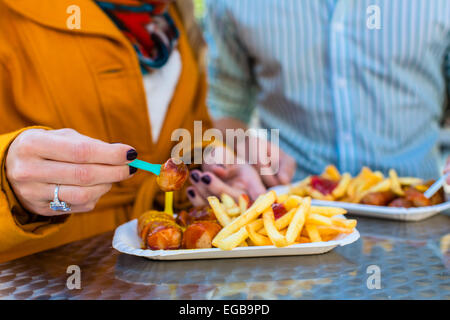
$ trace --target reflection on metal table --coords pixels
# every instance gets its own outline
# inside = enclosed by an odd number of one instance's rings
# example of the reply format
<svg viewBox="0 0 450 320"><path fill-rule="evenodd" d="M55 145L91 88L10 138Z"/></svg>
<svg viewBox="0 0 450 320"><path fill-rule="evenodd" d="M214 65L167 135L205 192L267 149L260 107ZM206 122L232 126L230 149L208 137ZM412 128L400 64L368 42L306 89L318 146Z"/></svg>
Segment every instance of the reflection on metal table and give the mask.
<svg viewBox="0 0 450 320"><path fill-rule="evenodd" d="M186 261L153 261L142 258L120 254L111 247L112 232L6 263L0 264L0 299L450 299L450 217L442 214L421 222L409 223L363 218L358 218L358 228L362 237L355 243L321 255ZM81 289L68 290L67 285L69 265L78 265L81 271ZM381 289L373 288L373 277L378 269L381 281Z"/></svg>

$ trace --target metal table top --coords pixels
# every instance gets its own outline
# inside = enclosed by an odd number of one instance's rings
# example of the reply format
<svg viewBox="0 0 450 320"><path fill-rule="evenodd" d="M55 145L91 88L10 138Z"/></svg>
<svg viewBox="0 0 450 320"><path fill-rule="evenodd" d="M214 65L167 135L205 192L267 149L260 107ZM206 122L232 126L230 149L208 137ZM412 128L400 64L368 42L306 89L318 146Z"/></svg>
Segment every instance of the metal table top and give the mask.
<svg viewBox="0 0 450 320"><path fill-rule="evenodd" d="M7 299L450 299L450 216L439 215L422 222L409 223L363 218L358 218L358 229L362 236L357 242L322 255L187 261L153 261L142 258L120 254L111 247L112 232L6 263L0 265L0 299ZM81 272L81 289L68 290L66 282L69 276L66 269L71 265L79 265ZM380 290L367 285L374 283L372 269L379 270Z"/></svg>

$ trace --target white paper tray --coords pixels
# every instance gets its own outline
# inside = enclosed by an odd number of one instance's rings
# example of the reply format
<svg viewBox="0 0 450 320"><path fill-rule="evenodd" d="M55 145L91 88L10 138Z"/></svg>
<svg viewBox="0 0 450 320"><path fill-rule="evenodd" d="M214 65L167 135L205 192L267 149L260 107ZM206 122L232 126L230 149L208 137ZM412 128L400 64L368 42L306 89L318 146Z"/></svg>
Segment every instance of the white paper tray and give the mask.
<svg viewBox="0 0 450 320"><path fill-rule="evenodd" d="M371 217L403 221L420 221L450 209L450 200L441 204L432 206L416 208L400 208L368 205L351 203L332 201L313 200L311 204L319 206L328 206L337 207L345 209L352 214L367 217ZM290 186L279 186L272 188L278 195L280 195L288 193Z"/></svg>
<svg viewBox="0 0 450 320"><path fill-rule="evenodd" d="M180 260L203 259L229 258L252 257L277 256L302 255L322 254L330 251L337 246L342 246L353 243L358 240L360 236L359 232L355 229L353 233L346 235L341 235L336 239L331 241L325 242L298 244L287 247L280 248L273 246L263 246L239 247L229 251L225 251L218 248L187 250L160 250L154 251L141 249L140 245L141 241L137 234L137 220L135 219L120 226L116 229L112 244L115 249L123 253L147 258L155 260Z"/></svg>

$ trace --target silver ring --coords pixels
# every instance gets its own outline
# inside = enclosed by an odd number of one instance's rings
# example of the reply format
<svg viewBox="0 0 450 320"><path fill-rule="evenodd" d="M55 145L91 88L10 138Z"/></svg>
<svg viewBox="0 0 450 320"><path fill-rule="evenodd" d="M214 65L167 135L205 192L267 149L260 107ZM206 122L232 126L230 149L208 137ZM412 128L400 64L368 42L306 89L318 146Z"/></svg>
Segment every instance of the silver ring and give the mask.
<svg viewBox="0 0 450 320"><path fill-rule="evenodd" d="M50 202L50 209L54 211L65 212L70 212L71 210L70 205L63 201L60 201L58 196L60 188L60 185L56 185L54 192L54 198L52 202Z"/></svg>

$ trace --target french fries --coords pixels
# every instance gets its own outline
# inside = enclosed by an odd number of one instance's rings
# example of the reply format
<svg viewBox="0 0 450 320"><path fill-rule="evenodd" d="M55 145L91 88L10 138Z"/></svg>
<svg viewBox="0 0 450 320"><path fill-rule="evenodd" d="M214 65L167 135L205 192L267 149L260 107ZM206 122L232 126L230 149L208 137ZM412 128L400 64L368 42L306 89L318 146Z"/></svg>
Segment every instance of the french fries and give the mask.
<svg viewBox="0 0 450 320"><path fill-rule="evenodd" d="M308 196L315 200L348 202L387 206L396 199L408 197L406 190L411 187L423 193L430 185L421 179L410 177L399 177L397 173L394 169L389 170L387 177L380 171L373 171L367 167L363 167L357 176L353 177L348 173L340 173L335 166L331 165L326 167L321 175L317 176L309 176L291 187L289 193L286 204L289 209L295 206L298 201L294 196L301 198ZM402 201L391 204L396 207ZM310 210L314 211L314 207Z"/></svg>
<svg viewBox="0 0 450 320"><path fill-rule="evenodd" d="M328 179L337 181L341 179L341 176L337 168L333 165L328 165L330 166L327 166L322 174L323 177Z"/></svg>
<svg viewBox="0 0 450 320"><path fill-rule="evenodd" d="M337 199L343 197L346 193L346 191L351 180L351 175L348 173L344 173L337 186L332 192L332 196Z"/></svg>
<svg viewBox="0 0 450 320"><path fill-rule="evenodd" d="M220 203L219 199L213 196L207 199L219 223L224 227L231 223L231 220L226 211L223 204Z"/></svg>
<svg viewBox="0 0 450 320"><path fill-rule="evenodd" d="M248 238L248 233L245 227L242 227L238 232L234 233L227 237L219 241L218 242L217 246L223 250L232 250L232 249L237 247Z"/></svg>
<svg viewBox="0 0 450 320"><path fill-rule="evenodd" d="M219 222L224 227L214 238L212 242L213 246L225 250L231 250L237 247L254 246L270 246L283 247L295 244L327 241L332 240L341 234L350 234L356 226L356 220L342 218L342 215L347 214L346 210L340 208L311 206L311 198L292 195L277 196L274 191L262 195L248 208L243 203L250 203L245 198L239 199L237 204L231 197L221 195L220 200L216 197L209 197L208 201ZM238 207L240 211L239 215L233 216L229 214L227 210ZM279 208L284 205L285 211L278 211L276 220L273 208ZM276 202L277 206L273 206Z"/></svg>
<svg viewBox="0 0 450 320"><path fill-rule="evenodd" d="M239 207L241 211L241 213L245 212L248 208L249 204L249 199L247 195L240 195L239 198L238 203L239 201Z"/></svg>
<svg viewBox="0 0 450 320"><path fill-rule="evenodd" d="M274 215L272 209L267 209L263 214L263 218L264 226L266 230L270 240L274 245L278 247L282 247L287 246L287 244L286 237L281 234L277 229L275 226L275 222Z"/></svg>
<svg viewBox="0 0 450 320"><path fill-rule="evenodd" d="M307 218L308 223L310 224L317 225L321 225L330 226L332 225L332 221L330 218L322 216L323 215L313 214L309 214Z"/></svg>
<svg viewBox="0 0 450 320"><path fill-rule="evenodd" d="M256 200L250 208L236 219L229 224L224 227L216 236L213 240L212 243L214 246L219 247L219 241L226 238L257 218L264 211L268 208L275 202L276 198L276 193L273 191L271 191L257 198Z"/></svg>
<svg viewBox="0 0 450 320"><path fill-rule="evenodd" d="M309 237L311 240L311 242L321 242L322 240L320 234L316 225L310 224L312 225L306 225L305 228Z"/></svg>
<svg viewBox="0 0 450 320"><path fill-rule="evenodd" d="M249 235L249 237L254 245L259 246L267 246L272 245L272 241L267 237L261 234L254 231L250 226L246 226L247 231Z"/></svg>
<svg viewBox="0 0 450 320"><path fill-rule="evenodd" d="M398 178L398 176L395 170L391 169L389 172L389 176L390 178L392 191L396 194L400 196L402 196L404 195L404 191L402 190L400 182Z"/></svg>
<svg viewBox="0 0 450 320"><path fill-rule="evenodd" d="M347 213L347 212L345 209L333 207L324 207L312 206L311 209L311 213L317 214L320 215L327 217L332 217L338 215L343 215Z"/></svg>
<svg viewBox="0 0 450 320"><path fill-rule="evenodd" d="M307 197L301 204L296 211L288 227L286 235L286 239L289 244L295 243L295 240L301 232L308 215L310 208L311 202L311 198Z"/></svg>
<svg viewBox="0 0 450 320"><path fill-rule="evenodd" d="M242 210L236 203L232 197L226 194L222 194L221 197L222 204L224 205L226 212L230 217L238 216L241 214Z"/></svg>

